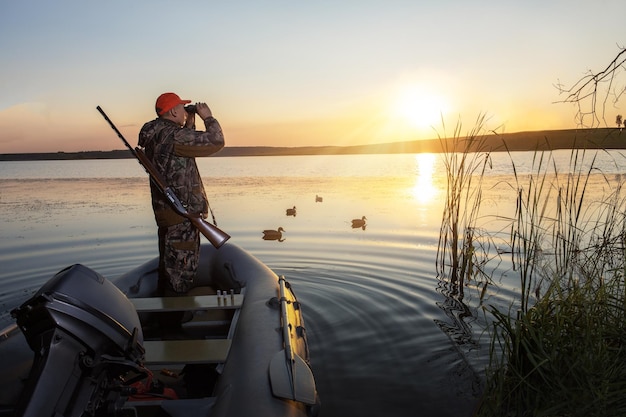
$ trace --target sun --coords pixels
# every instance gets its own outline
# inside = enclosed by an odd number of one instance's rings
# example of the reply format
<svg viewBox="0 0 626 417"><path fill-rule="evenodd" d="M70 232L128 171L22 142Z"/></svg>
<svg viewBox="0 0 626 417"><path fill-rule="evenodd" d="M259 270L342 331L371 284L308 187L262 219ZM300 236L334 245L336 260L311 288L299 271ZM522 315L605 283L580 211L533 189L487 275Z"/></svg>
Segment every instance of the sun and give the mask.
<svg viewBox="0 0 626 417"><path fill-rule="evenodd" d="M415 128L420 129L430 128L441 124L442 118L447 111L448 105L444 96L424 86L418 85L403 86L398 92L394 106L394 113L397 117Z"/></svg>

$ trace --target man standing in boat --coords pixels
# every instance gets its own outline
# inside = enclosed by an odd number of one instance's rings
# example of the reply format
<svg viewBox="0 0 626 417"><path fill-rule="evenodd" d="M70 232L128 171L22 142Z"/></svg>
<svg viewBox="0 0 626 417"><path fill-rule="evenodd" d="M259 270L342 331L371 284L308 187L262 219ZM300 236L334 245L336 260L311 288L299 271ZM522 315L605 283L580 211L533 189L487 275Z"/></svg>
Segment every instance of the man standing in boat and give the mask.
<svg viewBox="0 0 626 417"><path fill-rule="evenodd" d="M139 134L138 145L144 148L145 153L189 212L206 218L208 214L208 201L195 158L214 154L224 147L224 137L221 127L206 103L201 102L185 107L191 100L182 100L176 93L168 92L157 97L155 108L158 117L144 124ZM186 293L192 286L198 266L200 246L199 230L187 219L181 216L173 209L165 195L151 182L152 205L158 229L159 251L159 289L163 295L177 295ZM196 114L203 120L205 131L195 130Z"/></svg>

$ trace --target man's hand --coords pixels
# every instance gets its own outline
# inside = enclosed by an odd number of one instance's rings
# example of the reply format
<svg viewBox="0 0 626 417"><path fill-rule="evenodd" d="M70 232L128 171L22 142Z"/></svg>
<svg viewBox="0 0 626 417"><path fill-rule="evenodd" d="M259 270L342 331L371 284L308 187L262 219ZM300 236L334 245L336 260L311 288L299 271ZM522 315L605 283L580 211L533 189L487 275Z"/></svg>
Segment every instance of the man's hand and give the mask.
<svg viewBox="0 0 626 417"><path fill-rule="evenodd" d="M195 127L195 113L191 112L187 112L185 111L186 114L185 125L186 128L194 129Z"/></svg>
<svg viewBox="0 0 626 417"><path fill-rule="evenodd" d="M196 112L203 120L209 117L212 117L212 113L210 109L207 104L203 102L198 102L200 103L196 103Z"/></svg>

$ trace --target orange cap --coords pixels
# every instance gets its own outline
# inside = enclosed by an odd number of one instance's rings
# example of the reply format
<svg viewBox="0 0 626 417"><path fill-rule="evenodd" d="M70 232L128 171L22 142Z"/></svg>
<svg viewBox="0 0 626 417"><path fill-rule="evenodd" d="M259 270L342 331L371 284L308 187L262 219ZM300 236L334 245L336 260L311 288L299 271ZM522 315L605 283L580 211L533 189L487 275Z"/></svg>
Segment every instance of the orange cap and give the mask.
<svg viewBox="0 0 626 417"><path fill-rule="evenodd" d="M171 92L167 92L162 94L157 98L155 106L156 113L160 116L164 114L176 106L180 104L187 104L191 102L191 100L183 100L176 94Z"/></svg>

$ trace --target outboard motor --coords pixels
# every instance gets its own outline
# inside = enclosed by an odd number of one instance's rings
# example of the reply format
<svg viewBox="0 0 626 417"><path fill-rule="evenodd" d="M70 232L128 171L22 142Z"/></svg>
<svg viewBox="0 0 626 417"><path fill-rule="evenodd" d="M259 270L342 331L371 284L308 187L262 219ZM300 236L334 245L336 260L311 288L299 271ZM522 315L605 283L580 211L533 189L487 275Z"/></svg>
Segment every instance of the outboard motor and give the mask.
<svg viewBox="0 0 626 417"><path fill-rule="evenodd" d="M27 417L116 415L129 392L128 385L145 376L147 371L140 365L144 354L141 326L137 313L132 304L120 290L98 273L80 264L76 264L61 271L43 285L35 295L19 307L11 312L35 355L29 377L19 399L15 415Z"/></svg>

